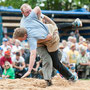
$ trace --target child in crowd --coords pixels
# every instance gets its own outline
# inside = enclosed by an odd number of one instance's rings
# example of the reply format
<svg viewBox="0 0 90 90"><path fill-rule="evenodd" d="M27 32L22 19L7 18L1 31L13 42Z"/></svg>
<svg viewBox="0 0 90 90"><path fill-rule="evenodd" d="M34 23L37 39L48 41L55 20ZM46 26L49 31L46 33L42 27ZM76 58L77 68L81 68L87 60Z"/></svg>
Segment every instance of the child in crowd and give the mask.
<svg viewBox="0 0 90 90"><path fill-rule="evenodd" d="M77 73L75 71L75 67L73 65L70 69L72 74L74 75L76 80L78 79Z"/></svg>
<svg viewBox="0 0 90 90"><path fill-rule="evenodd" d="M15 79L15 75L14 70L11 65L8 61L5 62L4 71L2 75L2 79L3 78L7 79L5 78L14 79Z"/></svg>

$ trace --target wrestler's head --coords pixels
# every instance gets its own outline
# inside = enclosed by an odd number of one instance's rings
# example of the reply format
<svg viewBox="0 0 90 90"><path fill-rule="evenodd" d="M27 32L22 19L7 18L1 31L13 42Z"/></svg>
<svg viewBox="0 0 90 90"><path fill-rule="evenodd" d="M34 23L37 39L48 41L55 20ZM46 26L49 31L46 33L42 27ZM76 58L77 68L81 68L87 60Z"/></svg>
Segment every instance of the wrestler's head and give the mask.
<svg viewBox="0 0 90 90"><path fill-rule="evenodd" d="M23 4L20 9L21 9L22 14L26 17L31 13L32 9L30 5L28 4Z"/></svg>
<svg viewBox="0 0 90 90"><path fill-rule="evenodd" d="M14 39L18 39L18 40L22 41L27 39L27 32L25 28L17 28L14 30L13 37Z"/></svg>

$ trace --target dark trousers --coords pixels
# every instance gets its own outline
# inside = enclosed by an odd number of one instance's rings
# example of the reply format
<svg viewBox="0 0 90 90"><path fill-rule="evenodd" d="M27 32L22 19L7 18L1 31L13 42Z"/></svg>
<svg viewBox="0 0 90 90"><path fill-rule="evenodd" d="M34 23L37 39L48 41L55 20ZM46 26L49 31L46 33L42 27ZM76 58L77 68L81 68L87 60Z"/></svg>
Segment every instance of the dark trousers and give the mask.
<svg viewBox="0 0 90 90"><path fill-rule="evenodd" d="M53 67L59 71L61 75L62 74L68 81L68 78L69 80L72 75L69 70L67 70L65 66L59 61L58 54L58 50L54 52L49 52L50 55L52 59L53 65Z"/></svg>
<svg viewBox="0 0 90 90"><path fill-rule="evenodd" d="M65 30L69 30L73 28L73 24L71 23L57 23L57 25L58 29Z"/></svg>

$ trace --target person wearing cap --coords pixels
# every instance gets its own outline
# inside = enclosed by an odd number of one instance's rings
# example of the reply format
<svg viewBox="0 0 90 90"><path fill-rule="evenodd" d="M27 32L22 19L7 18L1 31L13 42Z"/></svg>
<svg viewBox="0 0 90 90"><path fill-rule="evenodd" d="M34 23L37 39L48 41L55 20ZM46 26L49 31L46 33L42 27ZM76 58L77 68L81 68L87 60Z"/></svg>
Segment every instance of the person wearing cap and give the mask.
<svg viewBox="0 0 90 90"><path fill-rule="evenodd" d="M77 73L75 71L75 67L73 65L70 69L71 73L74 75L76 80L78 79Z"/></svg>
<svg viewBox="0 0 90 90"><path fill-rule="evenodd" d="M8 43L8 39L4 38L1 46L3 50L3 54L6 50L7 52Z"/></svg>
<svg viewBox="0 0 90 90"><path fill-rule="evenodd" d="M90 63L86 53L86 49L85 46L82 46L80 49L80 53L78 57L77 58L77 72L82 72L82 73L81 77L79 74L79 77L84 78L88 78L89 77L90 79Z"/></svg>
<svg viewBox="0 0 90 90"><path fill-rule="evenodd" d="M2 69L3 68L4 68L5 61L8 61L11 65L12 63L12 61L10 55L10 51L5 51L4 56L3 55L0 59Z"/></svg>
<svg viewBox="0 0 90 90"><path fill-rule="evenodd" d="M76 59L79 54L78 50L77 52L76 49L75 44L71 44L70 50L71 49L68 53L69 60L69 64L74 64L74 67L76 63Z"/></svg>

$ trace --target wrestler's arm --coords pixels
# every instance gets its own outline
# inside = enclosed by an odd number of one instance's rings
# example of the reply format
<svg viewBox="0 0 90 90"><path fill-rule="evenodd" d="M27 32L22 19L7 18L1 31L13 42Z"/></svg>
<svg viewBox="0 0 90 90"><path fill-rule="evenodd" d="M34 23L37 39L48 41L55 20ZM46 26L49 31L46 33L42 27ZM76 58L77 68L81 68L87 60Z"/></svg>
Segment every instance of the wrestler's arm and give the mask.
<svg viewBox="0 0 90 90"><path fill-rule="evenodd" d="M39 6L36 6L33 10L36 14L38 17L39 18L41 18L41 10Z"/></svg>
<svg viewBox="0 0 90 90"><path fill-rule="evenodd" d="M44 15L43 17L43 21L44 19L46 23L56 25L48 16ZM38 43L46 42L47 41L52 39L52 35L51 34L47 34L49 35L45 38L47 39L39 40L38 39Z"/></svg>
<svg viewBox="0 0 90 90"><path fill-rule="evenodd" d="M49 33L45 39L41 39L37 41L39 42L36 43L40 43L48 41L52 39L52 35L50 34Z"/></svg>
<svg viewBox="0 0 90 90"><path fill-rule="evenodd" d="M54 21L47 16L43 14L42 13L43 17L44 21L45 19L46 25L47 23L50 24L56 25Z"/></svg>
<svg viewBox="0 0 90 90"><path fill-rule="evenodd" d="M37 6L32 10L37 14L38 18L42 18L40 17L43 15L43 19L48 23L51 24L56 25L53 20L52 20L47 16L43 14L42 14L41 14L41 10L39 6Z"/></svg>
<svg viewBox="0 0 90 90"><path fill-rule="evenodd" d="M29 64L28 71L21 77L23 78L28 76L31 72L31 71L33 68L35 62L36 54L36 50L31 50L30 53L31 53L30 56Z"/></svg>
<svg viewBox="0 0 90 90"><path fill-rule="evenodd" d="M37 6L32 10L37 14L38 18L41 18L41 10L39 6ZM45 41L51 40L52 37L49 33L47 37L45 38L47 39L39 40L38 43L46 42ZM48 23L53 23L54 24L52 20L50 20L50 18L46 16L44 17L47 22L48 20Z"/></svg>

